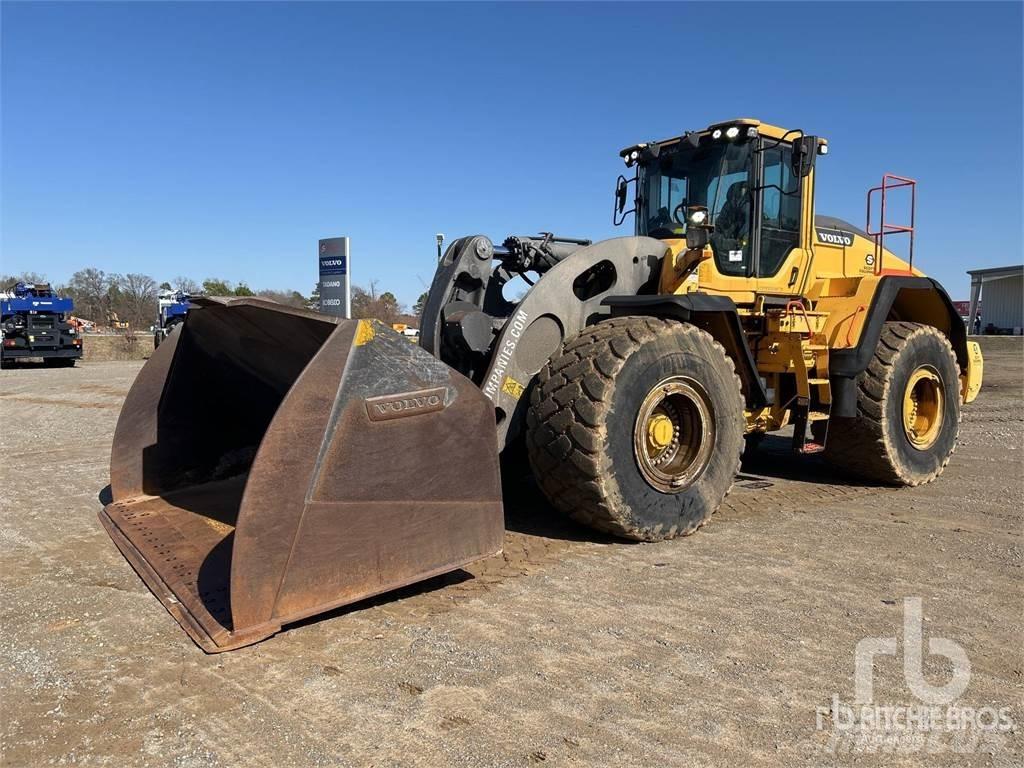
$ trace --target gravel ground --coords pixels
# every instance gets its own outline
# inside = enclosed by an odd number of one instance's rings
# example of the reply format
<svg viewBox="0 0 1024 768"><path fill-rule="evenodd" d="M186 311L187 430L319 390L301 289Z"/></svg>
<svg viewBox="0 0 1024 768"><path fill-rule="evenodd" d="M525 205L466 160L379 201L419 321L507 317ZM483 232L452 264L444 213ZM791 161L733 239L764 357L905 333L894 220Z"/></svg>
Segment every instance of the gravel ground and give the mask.
<svg viewBox="0 0 1024 768"><path fill-rule="evenodd" d="M710 525L686 540L644 545L605 540L563 521L528 487L508 499L505 553L459 573L302 623L259 645L209 657L196 648L120 555L96 521L118 409L141 363L85 363L74 369L19 368L0 372L3 586L1 652L3 765L219 766L826 765L1021 765L1024 685L1022 563L1024 351L1020 339L986 339L986 387L965 413L959 448L944 476L928 486L903 490L856 485L813 458L794 458L781 437L767 439ZM854 701L854 647L865 637L901 637L906 597L922 599L924 640L946 638L962 647L970 662L970 679L956 706L1006 708L1016 727L1008 730L939 732L916 744L905 732L895 751L870 746L878 731L847 733L827 711L835 698ZM896 657L879 655L874 666L874 702L899 707L921 705L904 678L902 640ZM935 687L949 681L951 666L924 643L924 678Z"/></svg>

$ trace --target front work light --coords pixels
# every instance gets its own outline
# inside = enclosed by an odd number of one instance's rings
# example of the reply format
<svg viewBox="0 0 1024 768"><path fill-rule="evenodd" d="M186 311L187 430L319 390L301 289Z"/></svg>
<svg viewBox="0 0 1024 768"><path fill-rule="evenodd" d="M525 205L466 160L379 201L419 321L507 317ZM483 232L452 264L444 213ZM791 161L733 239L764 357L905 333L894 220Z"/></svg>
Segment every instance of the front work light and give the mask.
<svg viewBox="0 0 1024 768"><path fill-rule="evenodd" d="M739 134L739 128L736 126L730 126L726 131L726 137L730 139L736 138Z"/></svg>

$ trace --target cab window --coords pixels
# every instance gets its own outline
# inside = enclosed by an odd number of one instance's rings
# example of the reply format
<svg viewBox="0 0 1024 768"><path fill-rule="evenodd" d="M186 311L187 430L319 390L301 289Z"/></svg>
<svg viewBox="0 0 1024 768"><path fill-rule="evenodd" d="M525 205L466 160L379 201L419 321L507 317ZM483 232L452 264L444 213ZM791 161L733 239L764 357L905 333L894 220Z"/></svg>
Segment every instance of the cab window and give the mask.
<svg viewBox="0 0 1024 768"><path fill-rule="evenodd" d="M801 208L800 182L792 172L791 161L792 153L789 147L777 147L764 151L764 171L762 185L762 228L760 253L758 263L758 277L767 277L775 275L791 250L798 246Z"/></svg>
<svg viewBox="0 0 1024 768"><path fill-rule="evenodd" d="M750 181L751 143L728 144L716 174L709 181L706 198L714 227L711 243L717 268L723 275L748 276L751 260L751 246L752 200Z"/></svg>

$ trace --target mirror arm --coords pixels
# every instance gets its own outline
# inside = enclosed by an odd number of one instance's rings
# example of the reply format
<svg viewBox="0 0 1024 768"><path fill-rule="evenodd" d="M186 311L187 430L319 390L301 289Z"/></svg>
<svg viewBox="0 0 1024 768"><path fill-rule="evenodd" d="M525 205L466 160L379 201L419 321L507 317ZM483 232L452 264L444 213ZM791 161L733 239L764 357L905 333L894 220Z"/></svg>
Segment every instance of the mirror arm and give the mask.
<svg viewBox="0 0 1024 768"><path fill-rule="evenodd" d="M778 139L772 140L774 143L769 144L765 143L760 147L754 150L755 153L763 152L776 147L785 142L791 134L799 134L801 139L805 135L802 129L791 129Z"/></svg>
<svg viewBox="0 0 1024 768"><path fill-rule="evenodd" d="M793 190L788 192L782 189L777 184L768 184L752 188L751 193L767 189L777 189L782 195L791 197L795 196L799 196L802 186L800 179L802 178L798 176L798 182L797 187Z"/></svg>

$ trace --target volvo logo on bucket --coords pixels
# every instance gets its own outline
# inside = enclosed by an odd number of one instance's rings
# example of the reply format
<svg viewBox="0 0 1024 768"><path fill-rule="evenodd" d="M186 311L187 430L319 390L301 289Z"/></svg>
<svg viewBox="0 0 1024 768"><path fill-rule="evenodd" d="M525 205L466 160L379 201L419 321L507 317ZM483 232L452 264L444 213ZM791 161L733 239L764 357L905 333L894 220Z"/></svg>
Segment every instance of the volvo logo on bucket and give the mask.
<svg viewBox="0 0 1024 768"><path fill-rule="evenodd" d="M349 237L336 237L319 240L318 254L320 309L322 313L343 317L349 317Z"/></svg>

